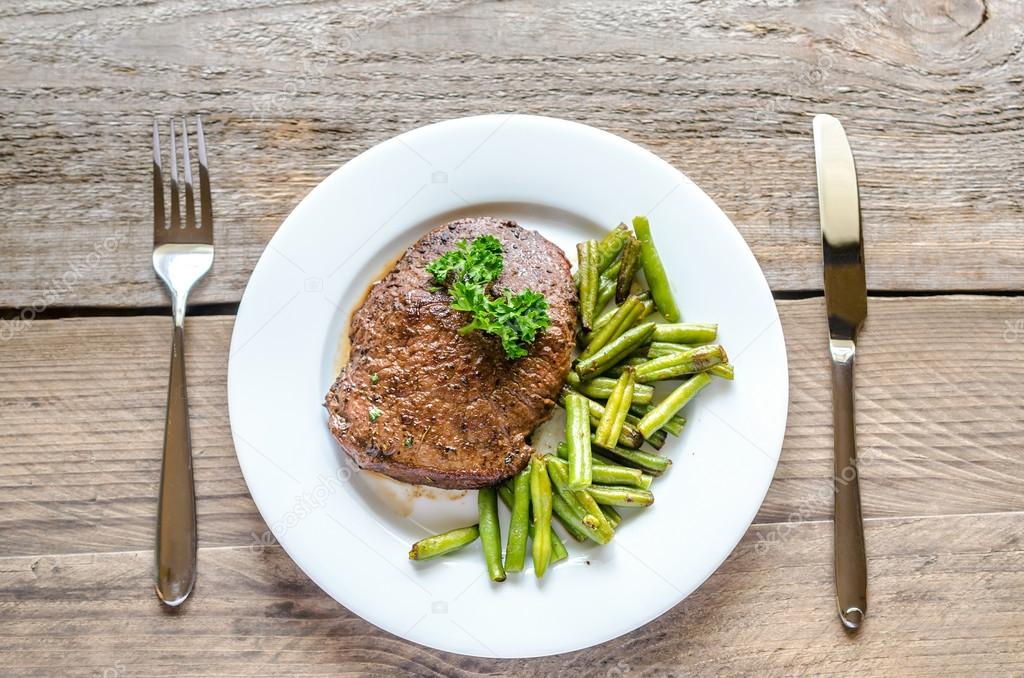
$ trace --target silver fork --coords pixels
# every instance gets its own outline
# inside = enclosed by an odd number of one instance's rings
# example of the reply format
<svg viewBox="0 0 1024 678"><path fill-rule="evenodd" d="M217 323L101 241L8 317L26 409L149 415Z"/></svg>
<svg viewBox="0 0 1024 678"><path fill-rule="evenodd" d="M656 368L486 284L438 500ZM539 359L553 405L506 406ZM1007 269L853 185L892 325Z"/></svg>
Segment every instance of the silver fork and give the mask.
<svg viewBox="0 0 1024 678"><path fill-rule="evenodd" d="M201 119L196 117L196 137L198 149L200 222L197 226L187 123L182 122L183 165L185 188L185 225L181 224L178 183L177 144L174 120L170 124L170 225L165 222L162 167L158 123L153 121L154 246L152 260L155 271L165 284L171 297L173 317L173 334L158 512L156 551L156 593L162 602L172 607L182 604L192 591L196 576L197 526L184 355L184 322L188 294L196 283L209 271L214 260L212 211L206 150Z"/></svg>

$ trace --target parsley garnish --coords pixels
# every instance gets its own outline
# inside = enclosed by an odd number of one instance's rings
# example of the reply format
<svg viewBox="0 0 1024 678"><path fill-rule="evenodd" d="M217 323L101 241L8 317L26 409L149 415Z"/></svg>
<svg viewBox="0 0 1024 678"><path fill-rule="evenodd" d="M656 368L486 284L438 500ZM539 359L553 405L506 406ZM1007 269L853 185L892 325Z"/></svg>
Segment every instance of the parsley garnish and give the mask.
<svg viewBox="0 0 1024 678"><path fill-rule="evenodd" d="M375 385L378 384L379 380L379 375L376 373L372 373L370 377L371 384Z"/></svg>
<svg viewBox="0 0 1024 678"><path fill-rule="evenodd" d="M404 440L404 446L406 447L410 447L412 446L414 441L412 436L406 436Z"/></svg>
<svg viewBox="0 0 1024 678"><path fill-rule="evenodd" d="M487 235L476 238L469 245L466 240L461 240L456 243L456 248L447 252L427 266L427 270L433 277L436 285L443 286L450 281L454 283L459 282L478 285L485 285L497 279L503 271L503 260L501 243L496 237Z"/></svg>
<svg viewBox="0 0 1024 678"><path fill-rule="evenodd" d="M459 241L454 248L429 264L427 270L438 285L447 285L452 298L451 308L473 314L472 320L459 330L462 335L477 329L498 336L507 357L515 360L528 354L526 346L533 343L539 333L551 324L547 313L548 303L543 295L528 288L516 295L506 288L497 298L489 298L484 287L500 276L504 266L500 241L492 236L480 236L469 245L465 240Z"/></svg>
<svg viewBox="0 0 1024 678"><path fill-rule="evenodd" d="M369 419L371 423L376 421L382 414L382 412L377 406L372 406L368 412Z"/></svg>

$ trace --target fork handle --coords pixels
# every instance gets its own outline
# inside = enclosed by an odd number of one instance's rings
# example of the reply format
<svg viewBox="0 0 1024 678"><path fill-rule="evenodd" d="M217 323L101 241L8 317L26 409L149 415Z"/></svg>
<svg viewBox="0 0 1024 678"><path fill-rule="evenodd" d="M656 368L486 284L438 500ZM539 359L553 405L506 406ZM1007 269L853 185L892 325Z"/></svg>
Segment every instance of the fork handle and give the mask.
<svg viewBox="0 0 1024 678"><path fill-rule="evenodd" d="M834 563L837 605L842 622L848 630L857 630L862 623L867 609L867 582L865 546L860 497L855 435L854 394L854 371L855 343L848 340L832 340L830 344L832 359L831 365L834 435Z"/></svg>
<svg viewBox="0 0 1024 678"><path fill-rule="evenodd" d="M156 555L157 567L156 593L162 602L173 607L182 604L192 591L196 575L197 528L184 355L184 313L175 312L174 323L158 512Z"/></svg>

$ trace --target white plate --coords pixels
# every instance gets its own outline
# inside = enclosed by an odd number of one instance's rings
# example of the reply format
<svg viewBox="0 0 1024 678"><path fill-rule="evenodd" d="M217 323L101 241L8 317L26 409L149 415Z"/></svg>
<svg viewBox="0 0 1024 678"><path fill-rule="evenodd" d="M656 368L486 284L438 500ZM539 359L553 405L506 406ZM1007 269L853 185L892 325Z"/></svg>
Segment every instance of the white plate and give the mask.
<svg viewBox="0 0 1024 678"><path fill-rule="evenodd" d="M275 537L303 571L340 604L395 635L442 650L478 656L527 657L577 650L617 637L663 614L700 585L725 559L751 523L770 484L782 445L788 402L787 358L775 302L753 255L725 214L680 172L647 151L614 135L575 123L542 117L493 115L453 120L411 131L372 148L331 174L294 209L261 256L243 297L232 336L228 382L231 424L239 462L253 498ZM664 446L675 465L654 484L657 500L651 508L627 513L610 546L585 546L567 539L570 555L538 582L530 569L497 585L488 580L478 544L443 559L419 563L407 560L408 545L426 534L475 522L475 494L413 488L352 468L328 432L321 403L337 371L340 341L350 314L368 287L408 245L433 226L468 214L507 217L538 231L571 253L577 240L596 237L638 213L648 215L686 320L718 322L737 375L735 382L716 380L685 410L689 421L683 435ZM538 445L546 448L557 435L558 415Z"/></svg>

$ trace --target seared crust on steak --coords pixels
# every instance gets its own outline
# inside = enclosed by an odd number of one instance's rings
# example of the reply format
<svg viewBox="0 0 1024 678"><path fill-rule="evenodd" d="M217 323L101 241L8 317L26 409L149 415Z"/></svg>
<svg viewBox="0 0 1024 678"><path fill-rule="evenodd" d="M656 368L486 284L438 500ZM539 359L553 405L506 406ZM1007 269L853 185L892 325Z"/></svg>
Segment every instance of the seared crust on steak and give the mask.
<svg viewBox="0 0 1024 678"><path fill-rule="evenodd" d="M374 285L362 306L352 315L350 331L351 357L326 396L329 429L356 464L406 482L448 488L476 488L498 484L524 468L532 452L527 439L536 426L548 418L569 369L576 330L577 297L568 262L560 249L540 235L511 222L490 218L463 219L435 228L409 248L383 280ZM451 309L448 293L434 290L425 266L464 239L469 241L481 235L493 235L503 243L504 271L494 287L517 293L528 287L546 295L551 326L540 334L525 358L508 360L497 337L476 330L461 336L457 330L469 321L468 314ZM371 422L371 408L380 414Z"/></svg>

